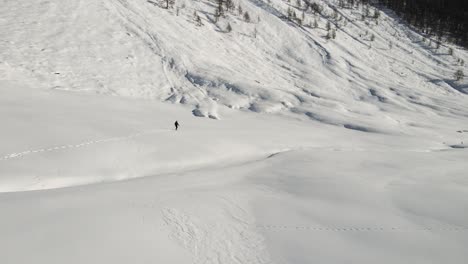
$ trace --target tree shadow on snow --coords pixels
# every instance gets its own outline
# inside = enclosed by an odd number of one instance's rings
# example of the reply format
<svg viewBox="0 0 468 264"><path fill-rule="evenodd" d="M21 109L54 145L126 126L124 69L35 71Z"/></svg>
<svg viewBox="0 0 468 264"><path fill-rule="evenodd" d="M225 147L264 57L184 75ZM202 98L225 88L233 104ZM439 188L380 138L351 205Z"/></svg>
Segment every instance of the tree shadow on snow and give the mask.
<svg viewBox="0 0 468 264"><path fill-rule="evenodd" d="M439 85L445 83L449 85L450 87L459 92L464 94L468 94L468 84L458 84L456 81L448 79L431 79L430 82Z"/></svg>

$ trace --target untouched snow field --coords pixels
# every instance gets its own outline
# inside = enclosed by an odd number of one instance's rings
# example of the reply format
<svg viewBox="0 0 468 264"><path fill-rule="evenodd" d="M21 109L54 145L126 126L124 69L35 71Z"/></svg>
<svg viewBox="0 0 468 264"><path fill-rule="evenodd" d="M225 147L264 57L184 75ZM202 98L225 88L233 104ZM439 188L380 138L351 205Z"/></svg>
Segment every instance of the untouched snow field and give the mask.
<svg viewBox="0 0 468 264"><path fill-rule="evenodd" d="M234 3L250 13L250 23L235 11L214 22L214 2L180 0L169 10L161 8L159 2L148 0L0 0L0 221L0 264L45 263L255 263L359 263L464 264L468 258L468 81L452 79L457 68L466 71L467 51L445 43L438 48L398 21L392 13L382 9L381 18L361 20L362 7L336 9L338 1L315 1L324 7L322 16L305 11L303 27L284 18L288 5L302 15L295 1L240 0ZM336 31L336 39L325 39L327 20ZM172 129L175 119L182 123L179 132ZM200 16L203 26L196 26L194 11ZM318 29L307 26L317 19ZM228 23L232 26L232 32L225 32Z"/></svg>

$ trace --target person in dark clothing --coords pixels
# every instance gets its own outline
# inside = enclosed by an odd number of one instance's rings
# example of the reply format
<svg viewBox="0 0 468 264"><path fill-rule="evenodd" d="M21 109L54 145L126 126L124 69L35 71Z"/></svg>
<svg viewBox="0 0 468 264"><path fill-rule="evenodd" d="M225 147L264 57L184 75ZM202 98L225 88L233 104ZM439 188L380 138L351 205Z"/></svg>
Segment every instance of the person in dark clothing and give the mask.
<svg viewBox="0 0 468 264"><path fill-rule="evenodd" d="M175 129L177 132L179 125L178 120L177 122L176 120L174 124L175 125Z"/></svg>

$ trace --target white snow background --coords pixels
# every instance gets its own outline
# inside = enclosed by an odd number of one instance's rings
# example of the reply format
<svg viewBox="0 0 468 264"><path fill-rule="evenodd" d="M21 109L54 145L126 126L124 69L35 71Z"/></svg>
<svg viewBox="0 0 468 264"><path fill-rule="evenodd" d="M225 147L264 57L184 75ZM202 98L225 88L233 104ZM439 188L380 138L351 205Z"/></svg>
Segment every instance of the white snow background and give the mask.
<svg viewBox="0 0 468 264"><path fill-rule="evenodd" d="M363 7L339 8L338 1L315 0L324 7L322 15L305 12L303 26L286 19L288 5L302 15L296 1L236 0L252 19L247 23L237 9L214 22L215 1L176 0L174 8L168 10L155 0L0 0L0 264L51 263L358 263L464 264L468 261L468 81L454 81L453 74L458 68L467 72L468 51L444 42L438 49L433 42L409 28L390 11L382 8L380 19L361 19ZM336 39L326 39L327 20L336 31ZM175 119L182 123L179 132L172 129ZM194 11L201 17L201 27L195 22ZM319 28L308 27L316 19ZM225 31L229 22L232 32Z"/></svg>

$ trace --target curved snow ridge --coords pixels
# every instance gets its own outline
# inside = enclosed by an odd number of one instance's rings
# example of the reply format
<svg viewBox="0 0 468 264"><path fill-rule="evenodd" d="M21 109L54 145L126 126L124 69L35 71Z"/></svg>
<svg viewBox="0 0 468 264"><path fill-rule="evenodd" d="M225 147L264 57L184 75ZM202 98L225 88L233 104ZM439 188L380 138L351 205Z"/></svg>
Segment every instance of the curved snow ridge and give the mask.
<svg viewBox="0 0 468 264"><path fill-rule="evenodd" d="M165 176L179 174L191 173L206 170L228 168L246 165L263 161L285 152L291 151L291 149L283 149L285 150L264 151L241 157L234 156L227 158L206 163L198 163L190 164L186 167L181 168L177 167L172 168L168 171L142 172L138 174L127 174L118 173L111 176L101 177L98 173L84 177L46 177L36 176L30 181L25 182L17 181L14 183L0 183L0 193L8 193L58 189L97 184L118 182L147 177L160 176ZM0 160L5 160L24 157L26 155L50 151L56 151L64 149L70 149L83 147L89 145L77 144L75 145L65 145L62 147L56 147L34 151L27 151L19 153L10 154L4 157ZM93 141L91 144L120 141L128 140L132 138L157 132L158 130L152 131L141 132L122 137L117 137Z"/></svg>
<svg viewBox="0 0 468 264"><path fill-rule="evenodd" d="M5 161L7 160L21 158L25 156L35 154L49 152L62 150L69 149L81 148L96 144L103 143L122 141L126 141L134 138L167 130L168 129L159 129L153 130L144 131L132 134L126 136L114 137L101 139L88 141L76 144L69 144L38 149L28 150L20 152L7 154L0 158L0 161Z"/></svg>
<svg viewBox="0 0 468 264"><path fill-rule="evenodd" d="M171 167L162 171L155 170L135 172L120 172L104 177L98 172L92 172L92 174L80 175L80 177L45 177L38 175L26 181L17 180L13 183L3 182L0 186L0 193L8 193L58 189L106 183L112 183L131 180L140 178L158 176L168 176L176 174L183 174L213 170L217 170L245 166L274 159L292 152L301 151L310 149L335 152L353 152L370 151L365 149L356 148L316 147L301 147L277 149L252 153L239 157L235 155L228 158L216 159L209 162L196 163L184 162L188 166L178 167ZM98 140L82 143L28 151L10 154L0 159L4 161L17 158L22 158L27 155L38 153L78 148L84 147L95 144L110 142L123 141L140 136L155 133L162 130L152 130L121 137L116 137ZM432 150L414 150L410 149L404 151L421 153L425 152L429 152ZM373 152L380 152L385 150L370 150Z"/></svg>

